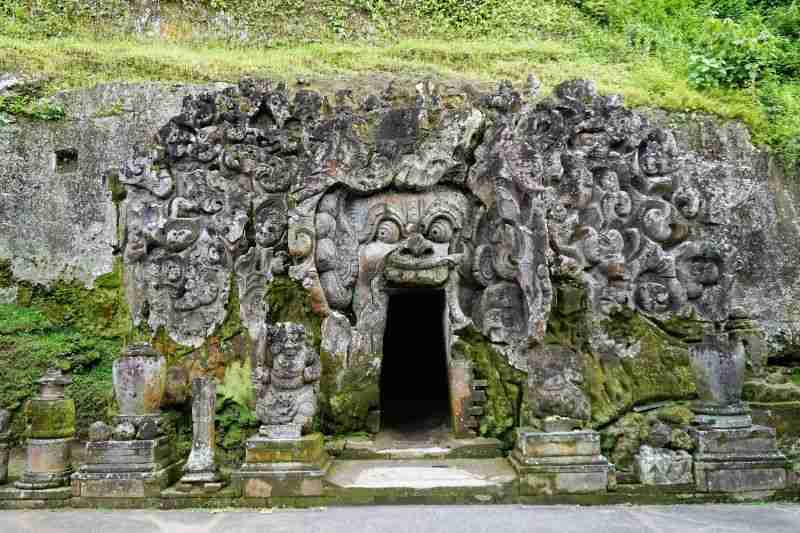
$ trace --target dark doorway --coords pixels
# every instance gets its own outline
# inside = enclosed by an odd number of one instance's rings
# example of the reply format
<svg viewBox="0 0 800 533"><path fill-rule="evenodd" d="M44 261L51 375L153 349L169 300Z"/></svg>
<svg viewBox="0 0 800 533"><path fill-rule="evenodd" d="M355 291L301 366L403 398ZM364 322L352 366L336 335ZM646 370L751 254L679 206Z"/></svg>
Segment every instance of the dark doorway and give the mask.
<svg viewBox="0 0 800 533"><path fill-rule="evenodd" d="M445 334L444 329L445 291L407 290L390 295L383 347L383 358L380 382L381 414L382 429L393 429L406 433L437 428L449 423L450 416Z"/></svg>

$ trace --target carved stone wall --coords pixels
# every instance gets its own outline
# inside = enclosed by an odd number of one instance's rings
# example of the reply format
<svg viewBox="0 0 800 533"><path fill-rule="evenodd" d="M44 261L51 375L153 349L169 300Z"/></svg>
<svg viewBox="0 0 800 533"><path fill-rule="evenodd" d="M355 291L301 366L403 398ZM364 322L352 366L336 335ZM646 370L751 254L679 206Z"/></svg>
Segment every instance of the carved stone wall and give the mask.
<svg viewBox="0 0 800 533"><path fill-rule="evenodd" d="M592 83L577 80L559 85L553 96L529 103L507 83L493 92L454 105L428 83L417 84L415 102L396 103L392 89L360 99L343 90L330 99L308 89L292 92L268 82L247 80L238 87L184 99L182 112L161 128L153 145L143 147L121 172L120 181L126 186L124 248L128 297L135 322L163 328L179 343L197 347L223 323L233 282L238 290L240 318L252 339L263 339L271 322L267 296L272 278L287 274L308 291L314 311L323 317L321 347L335 362L334 391L378 381L389 291L414 288L442 290L447 295L446 332L453 343L464 328L474 328L514 369L531 373L528 407L535 417L556 415L588 420L589 400L583 381L587 365L580 352L596 348L615 357L636 356L637 345L621 346L597 325L620 314L640 316L649 326L694 342L702 331L748 315L737 303L735 279L741 265L734 240L713 231L722 214L708 190L720 167L699 153L680 147L673 133L623 105L619 97L598 95ZM548 350L547 328L556 286L573 285L586 294L589 343ZM694 324L691 335L669 329L675 322ZM374 389L367 409L378 408Z"/></svg>

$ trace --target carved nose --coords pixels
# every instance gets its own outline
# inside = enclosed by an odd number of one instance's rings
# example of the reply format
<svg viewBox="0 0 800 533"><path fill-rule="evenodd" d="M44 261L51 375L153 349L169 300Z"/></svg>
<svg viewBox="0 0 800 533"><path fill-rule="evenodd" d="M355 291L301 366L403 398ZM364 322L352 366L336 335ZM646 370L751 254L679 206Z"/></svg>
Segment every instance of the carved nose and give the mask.
<svg viewBox="0 0 800 533"><path fill-rule="evenodd" d="M432 243L419 234L414 234L408 240L404 248L404 253L409 253L416 257L421 257L433 254L433 247Z"/></svg>

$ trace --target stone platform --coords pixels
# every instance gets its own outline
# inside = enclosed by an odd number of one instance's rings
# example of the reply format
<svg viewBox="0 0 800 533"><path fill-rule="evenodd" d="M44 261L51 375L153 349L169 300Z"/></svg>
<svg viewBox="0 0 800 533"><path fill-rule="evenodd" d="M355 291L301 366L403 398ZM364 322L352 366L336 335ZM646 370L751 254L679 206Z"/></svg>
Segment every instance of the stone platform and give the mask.
<svg viewBox="0 0 800 533"><path fill-rule="evenodd" d="M246 498L268 498L274 496L319 496L322 492L323 480L331 461L325 450L323 436L317 433L295 438L276 439L260 435L250 438L246 443L246 452L245 461L241 468L232 474L231 480Z"/></svg>
<svg viewBox="0 0 800 533"><path fill-rule="evenodd" d="M519 430L515 448L511 455L510 460L519 476L521 494L536 495L575 494L604 492L615 482L613 467L601 453L599 434L593 431L538 432L534 431Z"/></svg>
<svg viewBox="0 0 800 533"><path fill-rule="evenodd" d="M74 495L90 498L113 498L117 497L138 498L158 497L162 491L174 483L180 477L182 463L174 462L172 445L165 436L152 439L121 441L114 440L86 442L85 463L72 477L72 486Z"/></svg>
<svg viewBox="0 0 800 533"><path fill-rule="evenodd" d="M720 492L771 491L783 489L787 486L787 470L790 465L785 456L777 450L775 430L764 426L751 426L751 427L732 429L692 429L692 436L696 444L694 459L694 471L697 490L704 492Z"/></svg>

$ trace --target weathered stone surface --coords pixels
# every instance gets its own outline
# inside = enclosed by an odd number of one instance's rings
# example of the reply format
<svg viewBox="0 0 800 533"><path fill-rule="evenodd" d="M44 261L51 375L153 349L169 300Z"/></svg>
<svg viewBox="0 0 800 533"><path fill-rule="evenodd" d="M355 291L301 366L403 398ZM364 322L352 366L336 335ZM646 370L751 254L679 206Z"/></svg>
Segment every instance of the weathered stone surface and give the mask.
<svg viewBox="0 0 800 533"><path fill-rule="evenodd" d="M112 428L106 423L101 421L97 421L90 425L89 430L89 441L93 442L110 440L112 435Z"/></svg>
<svg viewBox="0 0 800 533"><path fill-rule="evenodd" d="M15 279L47 284L57 279L77 280L89 287L99 275L111 272L114 249L118 246L117 216L107 171L117 168L130 158L135 145L148 142L159 126L179 111L182 97L204 91L203 87L119 83L99 86L84 91L64 93L56 96L55 103L63 105L69 120L57 122L29 121L21 119L0 129L0 234L0 259L9 259Z"/></svg>
<svg viewBox="0 0 800 533"><path fill-rule="evenodd" d="M120 358L115 361L113 367L113 379L115 394L122 416L132 416L153 415L159 413L166 385L166 359L147 343L129 344L123 351Z"/></svg>
<svg viewBox="0 0 800 533"><path fill-rule="evenodd" d="M268 326L266 333L255 347L253 366L253 378L256 389L256 415L262 423L261 433L269 437L278 438L299 438L302 432L309 432L317 408L317 390L322 368L318 354L310 346L304 325L290 323L279 323L274 326Z"/></svg>
<svg viewBox="0 0 800 533"><path fill-rule="evenodd" d="M523 429L519 430L516 444L511 456L511 462L519 476L521 495L543 495L600 492L606 491L613 473L613 468L601 454L599 434L593 431L536 432Z"/></svg>
<svg viewBox="0 0 800 533"><path fill-rule="evenodd" d="M661 485L690 484L694 482L692 456L684 451L674 451L661 448L654 448L646 445L641 447L635 459L635 471L640 483L647 485Z"/></svg>
<svg viewBox="0 0 800 533"><path fill-rule="evenodd" d="M192 415L193 431L192 446L189 458L184 466L184 474L181 479L181 483L213 483L219 481L220 477L215 461L215 445L216 383L214 377L195 377L192 383Z"/></svg>
<svg viewBox="0 0 800 533"><path fill-rule="evenodd" d="M782 489L786 486L788 461L778 450L774 429L760 426L752 426L747 428L733 429L698 429L692 430L696 450L694 455L696 487L700 491L739 492Z"/></svg>
<svg viewBox="0 0 800 533"><path fill-rule="evenodd" d="M697 378L699 400L693 403L693 409L697 415L696 422L716 427L748 427L751 423L747 408L741 401L745 367L745 356L743 344L735 335L711 334L705 336L704 342L691 346L692 362Z"/></svg>
<svg viewBox="0 0 800 533"><path fill-rule="evenodd" d="M50 368L39 381L40 389L38 396L30 400L26 408L31 435L26 444L26 466L22 477L15 482L15 487L28 490L50 489L67 485L72 471L70 446L75 432L75 408L73 400L64 397L64 388L72 380L63 375L61 370Z"/></svg>
<svg viewBox="0 0 800 533"><path fill-rule="evenodd" d="M113 436L114 440L121 441L127 441L135 439L136 434L136 427L130 422L123 422L116 425L113 431Z"/></svg>
<svg viewBox="0 0 800 533"><path fill-rule="evenodd" d="M583 359L578 353L567 347L555 345L546 345L530 351L528 382L528 400L533 416L544 418L553 416L576 419L579 425L588 421L591 414L589 400L581 387L584 377ZM568 426L567 430L574 429Z"/></svg>
<svg viewBox="0 0 800 533"><path fill-rule="evenodd" d="M512 366L485 389L489 400L477 426L512 425L530 417L538 428L560 429L613 422L634 405L653 400L687 398L696 391L689 355L699 362L700 396L725 408L702 416L726 415L727 426L747 423L745 413L733 413L729 376L737 383L746 353L756 367L765 361L764 341L754 324L744 320L756 297L783 303L792 291L774 280L794 270L787 259L796 246L782 237L776 259L764 260L782 273L760 272L754 244L764 236L794 231L791 188L770 193L776 174L738 126L718 126L702 118L676 129L664 115L631 111L616 97L599 95L589 81L562 83L551 98L532 103L506 83L490 94L465 97L455 106L431 83L420 83L406 102L387 91L362 100L339 93L335 98L307 90L289 91L283 86L249 79L238 86L185 99L180 109L145 126L163 125L153 143L135 131L138 148L125 154L119 180L118 243L125 264L126 292L135 319L183 344L198 346L219 329L238 294L238 318L251 339L263 344L274 318L275 287L292 277L319 318L306 332L325 365L323 405L328 430L378 428L383 339L389 291L423 288L443 291L447 297L444 332L451 345L474 334ZM714 327L742 342L710 356L702 335ZM675 447L674 431L653 424L641 442ZM304 421L281 422L265 432L276 437L294 435L315 415L303 414ZM53 163L62 176L74 177L73 147L65 146ZM492 412L492 397L500 389L513 400L508 413ZM783 319L780 329L792 329L789 310L769 311L760 322ZM146 427L136 423L138 440L155 436ZM79 242L75 252L104 261L102 253L85 253ZM77 168L84 171L84 148L78 147ZM524 380L512 372L529 371L527 393ZM725 355L733 365L714 367ZM154 110L140 113L149 120L160 113ZM72 116L94 123L71 108Z"/></svg>
<svg viewBox="0 0 800 533"><path fill-rule="evenodd" d="M330 465L330 460L325 450L323 435L316 433L294 438L284 438L278 439L257 435L247 440L245 461L240 469L232 474L232 482L241 488L244 497L268 498L274 496L318 496L322 494L323 487L322 480Z"/></svg>

